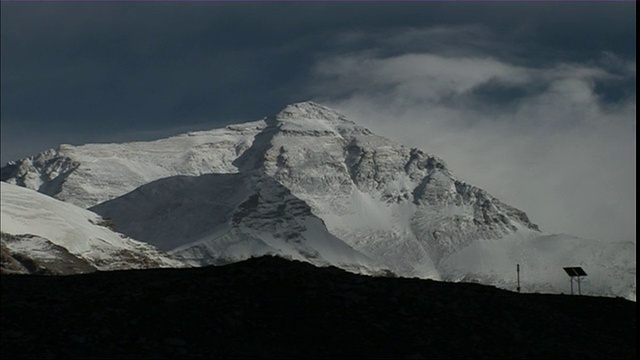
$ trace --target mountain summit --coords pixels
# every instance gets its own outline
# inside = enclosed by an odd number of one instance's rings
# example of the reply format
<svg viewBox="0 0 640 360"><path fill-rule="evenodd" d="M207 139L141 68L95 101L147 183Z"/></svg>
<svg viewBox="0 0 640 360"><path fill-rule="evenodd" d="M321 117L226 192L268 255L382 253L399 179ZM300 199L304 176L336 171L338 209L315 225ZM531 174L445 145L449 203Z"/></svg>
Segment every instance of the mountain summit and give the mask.
<svg viewBox="0 0 640 360"><path fill-rule="evenodd" d="M375 134L332 109L310 102L290 104L277 114L260 120L207 131L195 132L156 141L113 144L64 145L29 158L10 163L2 171L2 180L32 189L91 210L114 221L119 232L169 251L192 265L222 264L264 254L273 254L321 265L335 265L355 272L374 273L390 271L398 275L438 279L477 281L515 289L515 264L522 264L525 291L565 291L567 281L560 269L565 265L583 265L589 268L593 293L635 296L635 251L629 251L636 244L603 242L542 233L524 212L505 204L485 191L456 178L442 160L419 149L405 147Z"/></svg>
<svg viewBox="0 0 640 360"><path fill-rule="evenodd" d="M277 114L277 118L282 121L289 119L293 121L304 119L310 119L332 121L348 121L344 116L335 110L316 103L311 101L289 104Z"/></svg>

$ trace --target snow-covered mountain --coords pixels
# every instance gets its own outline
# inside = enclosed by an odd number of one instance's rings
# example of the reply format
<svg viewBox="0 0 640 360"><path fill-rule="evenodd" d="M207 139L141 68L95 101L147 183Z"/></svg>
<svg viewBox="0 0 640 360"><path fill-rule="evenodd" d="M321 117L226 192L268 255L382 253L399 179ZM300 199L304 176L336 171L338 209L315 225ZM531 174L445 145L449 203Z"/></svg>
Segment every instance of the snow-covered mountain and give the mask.
<svg viewBox="0 0 640 360"><path fill-rule="evenodd" d="M108 228L109 222L92 212L52 198L32 190L1 182L1 196L2 200L0 224L2 245L3 271L23 273L41 273L66 274L88 272L98 270L110 270L157 267L181 267L185 265L150 245L133 240Z"/></svg>
<svg viewBox="0 0 640 360"><path fill-rule="evenodd" d="M506 205L483 190L455 178L442 160L416 148L408 148L376 135L333 110L310 102L289 105L278 114L258 121L154 141L117 144L92 144L75 147L67 145L10 164L2 169L2 180L33 189L114 219L118 230L134 238L173 252L189 262L202 264L226 262L264 253L274 253L319 264L334 264L354 271L373 272L389 269L398 275L451 280L473 280L515 289L515 263L522 264L530 283L524 288L533 291L567 291L568 281L561 266L578 265L598 271L583 282L586 292L635 297L635 243L607 243L541 233L522 211ZM597 254L603 254L616 265L601 261Z"/></svg>

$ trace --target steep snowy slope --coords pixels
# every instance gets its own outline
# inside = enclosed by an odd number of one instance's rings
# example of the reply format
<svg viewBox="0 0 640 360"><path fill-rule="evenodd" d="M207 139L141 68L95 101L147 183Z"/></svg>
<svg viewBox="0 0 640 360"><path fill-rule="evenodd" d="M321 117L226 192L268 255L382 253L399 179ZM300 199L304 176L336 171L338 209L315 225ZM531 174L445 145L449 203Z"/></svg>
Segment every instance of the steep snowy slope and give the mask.
<svg viewBox="0 0 640 360"><path fill-rule="evenodd" d="M29 258L35 262L50 263L57 259L62 263L82 262L100 270L107 270L156 267L181 267L182 263L169 257L151 246L123 237L106 227L99 225L105 221L96 214L71 204L65 203L31 190L2 182L0 182L2 199L0 225L2 232L14 236L7 239L3 235L2 244L14 255L19 255L23 258ZM74 255L77 259L69 259Z"/></svg>
<svg viewBox="0 0 640 360"><path fill-rule="evenodd" d="M442 160L421 150L396 144L354 123L335 111L311 102L290 104L278 114L255 122L149 142L68 146L13 163L2 169L2 179L84 206L92 206L97 213L114 218L121 231L133 237L173 251L195 263L225 262L265 253L274 253L319 263L335 263L345 268L351 262L365 270L380 265L400 275L453 280L468 279L513 288L515 263L520 263L537 270L530 283L530 291L562 288L556 276L563 266L585 264L594 293L628 295L635 289L635 252L629 256L630 244L610 244L541 233L522 211L506 205L483 190L455 178ZM614 265L592 254L594 251L618 262Z"/></svg>

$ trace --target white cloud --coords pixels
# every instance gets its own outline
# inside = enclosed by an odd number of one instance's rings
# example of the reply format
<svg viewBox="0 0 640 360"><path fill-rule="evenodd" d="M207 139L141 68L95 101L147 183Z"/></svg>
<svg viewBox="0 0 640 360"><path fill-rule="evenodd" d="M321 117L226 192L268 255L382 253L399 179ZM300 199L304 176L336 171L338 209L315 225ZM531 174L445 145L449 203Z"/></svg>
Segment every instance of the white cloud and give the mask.
<svg viewBox="0 0 640 360"><path fill-rule="evenodd" d="M366 93L370 96L378 94L386 95L390 92L394 95L415 100L437 101L445 97L464 94L489 81L495 81L505 84L521 84L527 82L530 75L526 69L505 64L491 58L447 57L431 54L406 54L388 58L376 58L360 55L336 57L318 64L316 69L317 73L325 78L321 84L323 90Z"/></svg>
<svg viewBox="0 0 640 360"><path fill-rule="evenodd" d="M443 158L459 178L484 188L504 201L522 209L546 231L567 233L592 238L635 241L635 147L636 141L635 94L614 104L605 102L596 89L597 83L632 77L635 82L635 65L608 53L603 60L577 64L560 63L542 68L518 65L487 55L456 55L428 52L401 53L384 57L377 50L326 58L317 63L315 82L311 88L318 100L338 109L374 131L411 146L419 147ZM484 87L498 88L498 94L481 96ZM610 64L626 64L611 72Z"/></svg>

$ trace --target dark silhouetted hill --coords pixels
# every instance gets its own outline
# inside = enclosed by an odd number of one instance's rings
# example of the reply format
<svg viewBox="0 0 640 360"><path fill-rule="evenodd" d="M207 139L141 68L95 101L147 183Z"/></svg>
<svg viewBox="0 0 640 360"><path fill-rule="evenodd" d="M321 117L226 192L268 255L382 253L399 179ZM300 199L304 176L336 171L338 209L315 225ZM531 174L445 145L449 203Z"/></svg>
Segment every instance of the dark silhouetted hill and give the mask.
<svg viewBox="0 0 640 360"><path fill-rule="evenodd" d="M457 284L405 278L369 277L345 272L336 268L318 268L306 263L271 257L262 257L220 267L115 271L68 276L1 275L1 358L228 358L509 358L636 358L636 303L624 299L561 295L519 294L477 284Z"/></svg>

